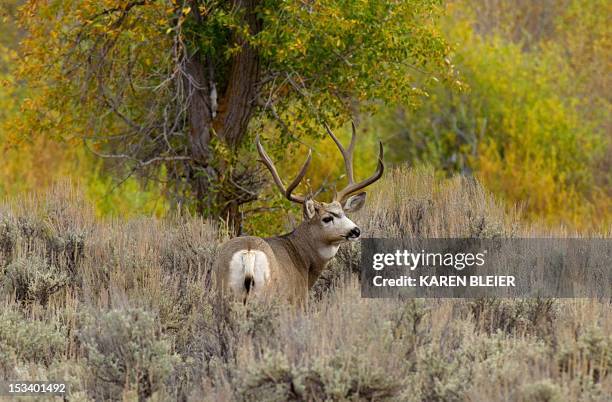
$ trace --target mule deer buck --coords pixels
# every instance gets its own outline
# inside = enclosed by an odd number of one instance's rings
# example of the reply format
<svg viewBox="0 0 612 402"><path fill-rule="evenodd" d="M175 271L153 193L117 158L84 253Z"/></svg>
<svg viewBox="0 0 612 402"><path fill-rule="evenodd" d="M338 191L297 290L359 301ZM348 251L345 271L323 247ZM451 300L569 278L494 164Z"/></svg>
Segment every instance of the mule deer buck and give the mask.
<svg viewBox="0 0 612 402"><path fill-rule="evenodd" d="M351 143L346 150L329 127L325 125L327 132L337 146L343 157L349 185L336 193L332 202L328 203L317 201L311 198L293 194L294 190L304 177L311 161L311 150L298 174L288 187L284 185L272 161L257 137L257 148L262 161L270 172L276 185L286 198L293 202L302 204L303 214L303 222L291 233L268 238L249 236L233 238L221 245L215 267L219 292L236 296L246 303L247 298L260 297L265 294L276 294L294 303L301 304L307 299L308 292L329 262L336 254L341 243L358 239L360 235L360 228L345 215L359 210L365 204L366 192L358 192L376 181L382 176L384 170L383 157L383 145L379 143L378 165L374 174L365 180L355 183L353 169L353 154L356 138L356 131L353 123Z"/></svg>

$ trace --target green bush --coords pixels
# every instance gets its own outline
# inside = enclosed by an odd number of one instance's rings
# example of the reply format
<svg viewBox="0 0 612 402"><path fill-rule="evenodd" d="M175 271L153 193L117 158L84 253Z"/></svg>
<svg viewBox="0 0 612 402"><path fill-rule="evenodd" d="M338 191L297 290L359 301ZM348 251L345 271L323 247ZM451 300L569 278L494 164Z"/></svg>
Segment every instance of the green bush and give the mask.
<svg viewBox="0 0 612 402"><path fill-rule="evenodd" d="M13 252L16 243L18 238L18 234L15 227L6 216L0 216L0 255L4 257L4 259L10 258Z"/></svg>
<svg viewBox="0 0 612 402"><path fill-rule="evenodd" d="M173 353L170 341L163 336L157 323L151 314L139 309L128 309L108 312L89 320L84 326L79 337L83 345L85 365L90 377L88 390L92 398L101 399L120 399L124 392L129 391L136 393L139 399L147 398L164 389L165 382L169 380L180 358Z"/></svg>
<svg viewBox="0 0 612 402"><path fill-rule="evenodd" d="M548 379L539 381L523 386L520 392L521 400L525 402L559 402L563 401L562 392L559 386Z"/></svg>
<svg viewBox="0 0 612 402"><path fill-rule="evenodd" d="M58 217L53 217L50 211L45 211L46 219L34 214L28 214L0 213L0 261L0 265L7 265L11 260L22 256L39 255L46 260L48 264L59 267L69 275L72 280L76 279L76 267L83 257L85 246L85 231L68 220L63 222L58 221Z"/></svg>
<svg viewBox="0 0 612 402"><path fill-rule="evenodd" d="M292 366L284 355L269 353L264 355L260 361L247 369L237 390L242 400L249 401L263 400L268 401L277 401L296 400L300 401L323 400L381 401L388 400L397 400L403 387L402 380L392 373L387 373L381 368L372 363L371 359L356 352L350 355L337 355L317 359L311 364Z"/></svg>
<svg viewBox="0 0 612 402"><path fill-rule="evenodd" d="M33 319L18 311L7 310L0 312L0 378L12 378L13 370L18 367L28 363L48 365L63 355L65 349L66 339L66 331L56 323Z"/></svg>
<svg viewBox="0 0 612 402"><path fill-rule="evenodd" d="M21 257L10 263L4 270L4 274L0 283L5 292L14 292L16 300L26 302L37 302L43 305L46 305L50 297L68 284L69 280L69 276L65 270L56 265L51 265L42 258L35 256L29 257Z"/></svg>
<svg viewBox="0 0 612 402"><path fill-rule="evenodd" d="M490 334L494 333L500 330L509 334L524 335L532 335L550 341L549 337L554 331L554 325L557 315L557 310L554 299L525 299L511 300L495 298L485 298L468 302L468 306L478 328Z"/></svg>
<svg viewBox="0 0 612 402"><path fill-rule="evenodd" d="M612 335L603 333L601 329L596 327L590 327L583 331L579 334L575 343L562 345L558 354L558 361L561 370L574 376L579 376L588 383L593 384L600 383L605 377L609 376L609 372L612 367Z"/></svg>

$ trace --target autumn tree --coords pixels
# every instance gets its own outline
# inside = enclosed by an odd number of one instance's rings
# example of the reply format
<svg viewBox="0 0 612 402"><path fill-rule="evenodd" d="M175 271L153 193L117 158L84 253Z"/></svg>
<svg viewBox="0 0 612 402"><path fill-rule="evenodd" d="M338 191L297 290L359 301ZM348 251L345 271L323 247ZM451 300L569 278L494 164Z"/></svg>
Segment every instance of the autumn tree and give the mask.
<svg viewBox="0 0 612 402"><path fill-rule="evenodd" d="M448 48L434 26L441 9L440 1L426 0L394 1L371 0L351 1L208 0L170 1L134 0L29 0L21 10L21 23L28 36L22 43L18 74L34 91L23 107L24 130L81 140L94 154L107 159L127 176L135 174L148 179L163 181L167 194L174 202L190 206L203 215L227 219L235 225L240 205L255 200L262 180L252 160L253 134L265 128L273 131L281 144L304 135L320 135L323 121L337 127L363 109L374 110L383 103L410 103L424 93L423 85L430 80L447 80L453 73L447 58Z"/></svg>

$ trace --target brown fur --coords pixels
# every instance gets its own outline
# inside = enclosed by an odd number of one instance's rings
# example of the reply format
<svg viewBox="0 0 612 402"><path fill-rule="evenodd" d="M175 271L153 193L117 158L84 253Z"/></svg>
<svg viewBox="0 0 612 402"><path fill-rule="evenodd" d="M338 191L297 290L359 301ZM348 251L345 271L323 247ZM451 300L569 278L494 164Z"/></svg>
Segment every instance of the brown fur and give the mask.
<svg viewBox="0 0 612 402"><path fill-rule="evenodd" d="M350 145L345 149L327 125L325 127L329 135L336 144L344 159L348 184L334 196L334 201L330 203L317 202L310 198L293 194L293 192L305 175L311 161L312 154L309 150L307 158L295 179L286 188L273 163L257 136L256 145L262 161L269 170L276 185L289 201L303 204L304 221L292 233L263 239L258 237L240 237L230 240L221 246L215 269L219 292L241 294L245 303L250 294L250 276L255 276L254 271L258 272L260 284L257 288L258 294L277 294L290 301L300 303L307 300L308 292L337 251L340 244L346 241L355 240L360 236L360 230L344 213L358 210L364 205L366 193L360 191L379 179L384 171L382 142L380 143L377 168L373 175L359 182L355 182L353 171L353 153L356 141L356 129L353 123ZM233 260L235 254L242 250L248 251L257 250L265 254L269 270L253 268L262 267L263 262L258 262L257 255L263 259L259 253L241 253ZM248 283L243 287L241 281L243 276Z"/></svg>
<svg viewBox="0 0 612 402"><path fill-rule="evenodd" d="M337 202L327 204L311 201L315 208L314 215L306 219L292 232L284 235L267 238L263 238L251 236L234 238L226 242L221 246L216 262L217 288L222 293L227 293L227 287L229 272L229 265L233 255L240 250L260 250L267 256L271 277L267 293L277 295L293 303L301 304L308 298L308 290L312 287L335 253L325 256L321 255L320 250L329 247L334 248L346 241L345 234L337 231L332 231L323 227L322 219L331 213L344 214L342 206Z"/></svg>

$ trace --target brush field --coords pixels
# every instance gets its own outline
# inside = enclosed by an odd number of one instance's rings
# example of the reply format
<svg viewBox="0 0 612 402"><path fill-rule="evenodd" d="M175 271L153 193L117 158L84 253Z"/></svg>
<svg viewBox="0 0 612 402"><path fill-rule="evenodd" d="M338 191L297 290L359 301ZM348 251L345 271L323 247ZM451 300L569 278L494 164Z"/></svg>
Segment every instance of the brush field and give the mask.
<svg viewBox="0 0 612 402"><path fill-rule="evenodd" d="M138 400L283 401L287 400L416 401L608 401L612 392L612 311L609 300L497 299L465 300L368 300L360 297L358 278L359 244L344 245L333 263L314 288L307 308L297 309L279 302L247 306L219 301L211 291L214 276L211 270L218 244L226 237L214 224L196 218L97 220L88 204L67 184L35 198L6 200L0 207L0 380L64 380L70 388L69 400ZM517 213L509 212L474 181L463 178L437 179L432 171L397 169L386 176L354 219L367 237L441 237L576 236L561 230L544 232L521 224Z"/></svg>

